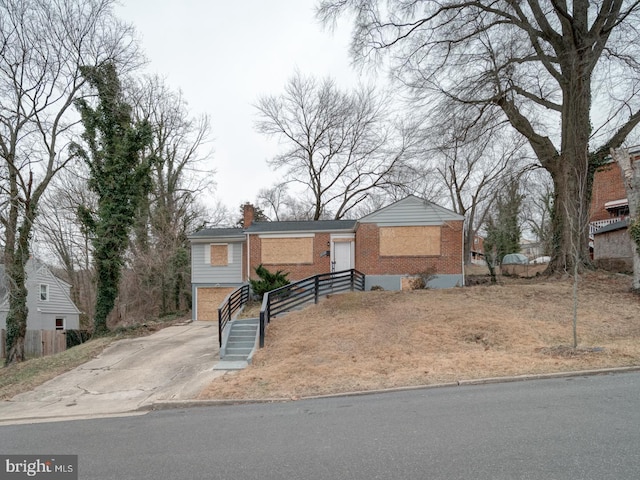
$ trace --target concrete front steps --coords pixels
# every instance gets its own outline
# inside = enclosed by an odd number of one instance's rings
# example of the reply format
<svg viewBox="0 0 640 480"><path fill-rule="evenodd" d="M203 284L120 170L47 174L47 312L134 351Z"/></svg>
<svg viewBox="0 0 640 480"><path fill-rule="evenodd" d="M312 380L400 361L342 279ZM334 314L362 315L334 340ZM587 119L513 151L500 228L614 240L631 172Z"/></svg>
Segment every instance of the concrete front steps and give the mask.
<svg viewBox="0 0 640 480"><path fill-rule="evenodd" d="M216 368L229 369L233 364L237 364L237 368L244 368L250 361L255 347L258 334L259 324L259 319L245 319L232 321L227 328L229 328L229 334L225 336L220 352L221 361Z"/></svg>

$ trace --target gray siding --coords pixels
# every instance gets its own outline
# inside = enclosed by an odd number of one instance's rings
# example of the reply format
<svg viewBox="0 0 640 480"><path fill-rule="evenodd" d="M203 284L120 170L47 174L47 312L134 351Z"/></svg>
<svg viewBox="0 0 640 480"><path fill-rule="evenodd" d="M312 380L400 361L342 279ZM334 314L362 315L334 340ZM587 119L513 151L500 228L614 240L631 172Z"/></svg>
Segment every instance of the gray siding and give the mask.
<svg viewBox="0 0 640 480"><path fill-rule="evenodd" d="M242 267L243 261L242 256L243 246L243 242L223 242L213 241L210 243L192 243L191 250L191 284L212 285L238 284L242 282ZM209 247L211 243L227 243L232 250L231 261L227 266L211 266L210 262L206 262L205 255L205 250Z"/></svg>
<svg viewBox="0 0 640 480"><path fill-rule="evenodd" d="M365 290L371 290L371 287L376 286L381 286L384 290L395 291L401 290L401 286L402 278L407 276L405 275L366 275L365 280ZM429 281L428 288L441 289L459 287L464 285L464 278L462 274L437 274Z"/></svg>
<svg viewBox="0 0 640 480"><path fill-rule="evenodd" d="M27 279L26 284L28 292L27 299L28 314L27 329L32 330L55 330L55 318L63 318L65 329L79 329L79 311L70 298L70 287L52 274L47 267L37 262L32 262L27 265ZM6 328L6 317L8 305L4 302L0 314L0 328ZM40 300L40 288L42 284L48 285L48 300Z"/></svg>
<svg viewBox="0 0 640 480"><path fill-rule="evenodd" d="M445 221L460 220L464 220L464 217L444 208L414 196L410 196L362 218L358 223L375 223L381 226L409 226L442 225Z"/></svg>

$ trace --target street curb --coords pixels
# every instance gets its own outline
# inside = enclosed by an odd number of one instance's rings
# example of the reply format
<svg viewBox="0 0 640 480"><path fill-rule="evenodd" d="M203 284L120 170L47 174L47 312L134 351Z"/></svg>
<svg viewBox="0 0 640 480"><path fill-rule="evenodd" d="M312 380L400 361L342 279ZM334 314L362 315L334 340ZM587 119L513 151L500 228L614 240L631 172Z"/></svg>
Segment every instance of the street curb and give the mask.
<svg viewBox="0 0 640 480"><path fill-rule="evenodd" d="M223 399L201 400L180 400L157 402L140 407L137 411L153 411L197 407L243 405L273 403L282 403L294 401L350 397L418 390L425 390L466 386L471 386L553 379L603 375L636 372L640 372L640 366L631 366L579 371L562 372L539 374L533 374L505 377L491 377L480 379L461 380L454 382L426 385L405 386L382 389L357 391L319 395L282 398L247 399Z"/></svg>

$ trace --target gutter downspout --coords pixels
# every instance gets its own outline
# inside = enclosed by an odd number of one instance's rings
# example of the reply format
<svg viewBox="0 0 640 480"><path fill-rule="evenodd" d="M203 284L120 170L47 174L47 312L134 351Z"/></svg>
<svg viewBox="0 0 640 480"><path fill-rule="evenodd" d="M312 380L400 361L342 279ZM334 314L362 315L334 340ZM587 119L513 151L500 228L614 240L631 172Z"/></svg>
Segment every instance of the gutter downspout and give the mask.
<svg viewBox="0 0 640 480"><path fill-rule="evenodd" d="M464 288L465 284L465 254L464 250L465 246L464 240L465 238L465 225L467 221L467 220L466 216L465 219L463 223L462 236L462 256L461 254L462 260L462 285Z"/></svg>
<svg viewBox="0 0 640 480"><path fill-rule="evenodd" d="M250 277L250 235L246 233L247 245L247 283L249 283Z"/></svg>

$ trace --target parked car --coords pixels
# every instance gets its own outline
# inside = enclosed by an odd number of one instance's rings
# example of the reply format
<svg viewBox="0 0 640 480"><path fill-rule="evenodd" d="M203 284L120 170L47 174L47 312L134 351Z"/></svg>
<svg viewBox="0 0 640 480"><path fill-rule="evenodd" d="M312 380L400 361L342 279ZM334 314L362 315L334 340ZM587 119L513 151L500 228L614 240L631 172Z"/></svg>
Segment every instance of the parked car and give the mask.
<svg viewBox="0 0 640 480"><path fill-rule="evenodd" d="M537 264L545 264L550 262L550 256L541 256L536 258L530 263Z"/></svg>
<svg viewBox="0 0 640 480"><path fill-rule="evenodd" d="M508 254L503 257L501 265L525 265L529 264L529 260L525 255L517 253L511 253L513 254Z"/></svg>

